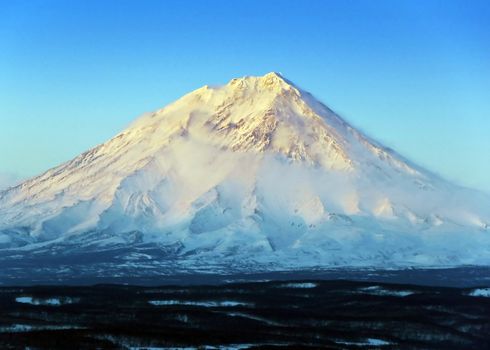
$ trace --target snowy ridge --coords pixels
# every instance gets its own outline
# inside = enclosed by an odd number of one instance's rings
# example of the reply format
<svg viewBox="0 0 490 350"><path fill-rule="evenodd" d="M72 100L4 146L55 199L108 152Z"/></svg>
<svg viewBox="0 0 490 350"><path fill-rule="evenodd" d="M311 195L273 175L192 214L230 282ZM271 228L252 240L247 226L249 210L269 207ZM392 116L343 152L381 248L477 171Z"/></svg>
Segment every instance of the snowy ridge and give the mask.
<svg viewBox="0 0 490 350"><path fill-rule="evenodd" d="M261 264L275 263L285 267L332 266L397 266L490 264L490 199L486 195L451 184L412 163L358 131L311 95L276 73L269 73L262 77L246 77L232 80L226 85L214 88L205 86L190 93L164 108L140 117L128 128L110 140L41 175L0 193L0 255L20 251L50 250L58 245L71 246L71 251L110 250L115 247L154 243L173 259L219 261L225 257L239 261L245 257Z"/></svg>

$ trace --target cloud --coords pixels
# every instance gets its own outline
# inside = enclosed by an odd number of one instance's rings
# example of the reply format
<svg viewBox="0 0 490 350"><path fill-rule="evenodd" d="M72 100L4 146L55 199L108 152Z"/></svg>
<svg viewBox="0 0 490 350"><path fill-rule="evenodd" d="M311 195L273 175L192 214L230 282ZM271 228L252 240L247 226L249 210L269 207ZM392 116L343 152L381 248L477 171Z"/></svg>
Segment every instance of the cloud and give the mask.
<svg viewBox="0 0 490 350"><path fill-rule="evenodd" d="M19 183L21 181L21 177L17 174L9 172L0 172L0 190L2 190L15 185Z"/></svg>

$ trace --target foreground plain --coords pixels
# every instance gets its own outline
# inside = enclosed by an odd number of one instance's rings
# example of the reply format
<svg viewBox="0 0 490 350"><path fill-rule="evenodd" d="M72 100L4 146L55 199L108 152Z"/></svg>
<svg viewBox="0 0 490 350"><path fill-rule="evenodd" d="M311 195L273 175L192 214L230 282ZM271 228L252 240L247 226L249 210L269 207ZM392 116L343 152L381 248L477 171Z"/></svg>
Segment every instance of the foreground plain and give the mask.
<svg viewBox="0 0 490 350"><path fill-rule="evenodd" d="M215 285L146 287L114 285L78 286L5 287L0 289L0 348L5 349L29 348L42 349L81 349L104 348L129 349L192 348L199 347L232 349L289 347L342 349L490 349L490 288L457 288L364 282L307 280L303 281L252 282Z"/></svg>

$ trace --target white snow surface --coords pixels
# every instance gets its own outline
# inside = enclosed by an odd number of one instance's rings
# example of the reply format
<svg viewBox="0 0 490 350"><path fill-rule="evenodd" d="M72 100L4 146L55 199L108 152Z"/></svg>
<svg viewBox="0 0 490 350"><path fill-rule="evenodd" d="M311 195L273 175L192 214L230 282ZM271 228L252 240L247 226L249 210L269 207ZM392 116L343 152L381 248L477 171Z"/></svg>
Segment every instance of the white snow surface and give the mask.
<svg viewBox="0 0 490 350"><path fill-rule="evenodd" d="M251 260L260 265L274 264L283 268L304 268L316 266L390 267L397 266L446 266L470 264L490 265L490 199L486 194L454 185L409 161L360 132L311 95L275 72L263 76L234 79L220 87L203 86L162 109L144 115L112 139L41 175L0 193L0 252L37 250L76 241L78 250L96 246L102 249L138 242L180 247L178 255L212 264L226 257L236 261Z"/></svg>
<svg viewBox="0 0 490 350"><path fill-rule="evenodd" d="M304 283L289 283L281 285L281 287L290 288L307 289L316 288L317 286L317 284L316 283L306 282Z"/></svg>
<svg viewBox="0 0 490 350"><path fill-rule="evenodd" d="M348 345L365 346L383 346L390 345L393 343L380 339L372 338L368 338L363 341L356 342L342 341L337 341L337 343Z"/></svg>
<svg viewBox="0 0 490 350"><path fill-rule="evenodd" d="M35 298L28 296L24 296L20 297L17 297L15 300L16 302L25 304L38 305L59 306L66 304L71 304L77 302L77 300L70 298Z"/></svg>
<svg viewBox="0 0 490 350"><path fill-rule="evenodd" d="M359 292L367 294L382 296L389 296L404 297L415 294L415 292L408 290L394 290L382 288L381 286L371 286L369 287L361 288L360 287Z"/></svg>
<svg viewBox="0 0 490 350"><path fill-rule="evenodd" d="M152 300L147 303L152 305L159 306L173 306L178 305L189 306L212 307L226 307L247 306L252 306L248 303L246 303L235 301L201 301L179 300Z"/></svg>
<svg viewBox="0 0 490 350"><path fill-rule="evenodd" d="M62 325L38 325L18 324L14 324L7 326L0 326L0 333L22 333L34 331L55 330L83 329L78 326Z"/></svg>
<svg viewBox="0 0 490 350"><path fill-rule="evenodd" d="M469 294L470 296L479 297L490 297L490 288L479 288L472 290Z"/></svg>

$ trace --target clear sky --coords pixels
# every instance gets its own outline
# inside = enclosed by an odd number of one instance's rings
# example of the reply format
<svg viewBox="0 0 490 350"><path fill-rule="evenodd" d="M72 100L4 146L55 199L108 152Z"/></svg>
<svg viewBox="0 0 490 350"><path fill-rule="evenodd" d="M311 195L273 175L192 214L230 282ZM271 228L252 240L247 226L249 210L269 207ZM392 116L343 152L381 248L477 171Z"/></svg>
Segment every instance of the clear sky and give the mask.
<svg viewBox="0 0 490 350"><path fill-rule="evenodd" d="M312 93L353 124L410 159L458 183L490 191L490 1L413 0L319 1L233 1L63 0L25 0L21 1L0 1L0 187L13 180L38 174L113 136L138 115L161 107L184 94L205 84L222 84L235 77L278 71L290 80Z"/></svg>

